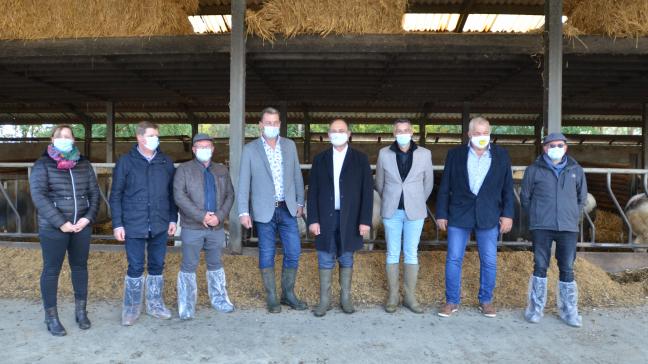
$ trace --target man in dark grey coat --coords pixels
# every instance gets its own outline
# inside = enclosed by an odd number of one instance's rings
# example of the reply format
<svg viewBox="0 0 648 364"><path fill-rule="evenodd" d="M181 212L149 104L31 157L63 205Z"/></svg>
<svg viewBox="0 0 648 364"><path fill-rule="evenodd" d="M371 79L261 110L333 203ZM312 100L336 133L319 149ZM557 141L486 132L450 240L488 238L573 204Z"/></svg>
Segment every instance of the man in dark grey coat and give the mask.
<svg viewBox="0 0 648 364"><path fill-rule="evenodd" d="M192 150L196 158L183 163L178 167L174 177L174 197L181 216L182 261L177 283L179 317L184 320L194 318L197 295L196 271L200 261L200 253L204 250L207 269L207 282L209 298L213 308L220 312L234 312L234 307L228 297L225 274L221 259L221 253L225 243L225 233L223 227L234 201L234 192L228 169L222 164L211 162L214 148L212 137L199 133L194 136Z"/></svg>
<svg viewBox="0 0 648 364"><path fill-rule="evenodd" d="M573 266L576 256L576 246L581 212L587 199L587 185L583 169L574 159L567 155L567 140L562 133L552 133L544 138L544 153L530 166L526 169L522 183L521 203L529 217L529 225L533 238L534 262L534 271L529 283L528 306L525 312L525 317L529 322L536 323L542 318L547 296L547 269L550 263L552 242L556 241L556 257L560 273L557 292L557 302L560 316L569 326L580 327L582 322L577 309L578 291L574 277Z"/></svg>

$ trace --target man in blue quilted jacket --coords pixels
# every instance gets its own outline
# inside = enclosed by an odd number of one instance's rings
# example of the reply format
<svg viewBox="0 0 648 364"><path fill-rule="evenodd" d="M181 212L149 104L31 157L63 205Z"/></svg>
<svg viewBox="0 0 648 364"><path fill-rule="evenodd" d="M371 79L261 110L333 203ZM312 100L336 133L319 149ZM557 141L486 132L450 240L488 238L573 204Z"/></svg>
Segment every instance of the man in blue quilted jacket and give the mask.
<svg viewBox="0 0 648 364"><path fill-rule="evenodd" d="M157 125L144 121L138 124L136 132L137 144L117 161L114 171L110 202L114 235L118 241L125 241L125 245L128 262L128 269L124 285L124 297L122 315L122 324L126 326L134 325L140 314L144 294L146 290L146 313L152 316L163 319L171 319L171 314L164 304L163 298L164 286L163 271L168 237L176 234L177 208L174 202L173 194L174 166L172 160L159 149L159 131ZM148 274L144 279L145 252Z"/></svg>

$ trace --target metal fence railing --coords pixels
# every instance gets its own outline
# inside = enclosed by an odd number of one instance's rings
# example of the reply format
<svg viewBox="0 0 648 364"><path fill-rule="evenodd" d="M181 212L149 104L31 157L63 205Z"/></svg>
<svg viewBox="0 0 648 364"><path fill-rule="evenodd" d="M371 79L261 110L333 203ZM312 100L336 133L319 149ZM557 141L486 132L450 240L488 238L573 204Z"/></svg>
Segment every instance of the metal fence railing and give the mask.
<svg viewBox="0 0 648 364"><path fill-rule="evenodd" d="M612 184L612 175L628 175L641 180L644 193L648 190L648 169L596 168L584 168L586 175L605 175L607 193L623 223L627 239L626 243L596 241L597 233L595 223L588 214L584 214L580 225L579 247L610 249L611 248L628 249L648 248L648 243L635 243L633 237L633 230L629 220L614 191ZM15 184L22 183L27 183L33 163L0 163L0 203L5 202L6 206L6 213L0 210L0 214L4 214L5 231L0 231L0 241L4 238L34 238L38 236L36 231L27 231L24 227L26 220L36 221L35 210L32 209L33 216L23 216L18 205L19 196L16 188L13 199L7 185L12 180ZM519 187L517 184L514 192L515 198L517 215L514 224L516 233L500 236L500 244L507 246L527 246L531 244L528 238L523 236L526 229L524 221L526 215L520 205ZM433 212L428 207L428 216L433 221L434 231L434 238L421 240L421 245L443 245L447 243L440 238L440 233L436 227L436 220ZM100 188L101 199L104 203L106 214L109 215L109 198L110 190L108 182L104 188ZM114 163L92 163L96 174L98 169L110 169L114 168ZM112 235L93 235L93 239L112 240ZM8 221L12 220L7 215L12 215L14 229L7 232ZM521 166L513 166L512 172L524 171L527 167ZM255 242L256 238L253 234L247 233L247 242ZM313 239L308 236L307 229L301 228L306 231L303 241L309 242ZM310 170L311 164L301 164L302 170ZM435 173L443 170L443 166L434 166ZM384 240L371 240L370 243L384 243ZM26 200L31 204L30 196L21 196ZM516 239L509 239L512 235ZM301 223L306 224L304 219ZM0 223L4 220L0 219Z"/></svg>

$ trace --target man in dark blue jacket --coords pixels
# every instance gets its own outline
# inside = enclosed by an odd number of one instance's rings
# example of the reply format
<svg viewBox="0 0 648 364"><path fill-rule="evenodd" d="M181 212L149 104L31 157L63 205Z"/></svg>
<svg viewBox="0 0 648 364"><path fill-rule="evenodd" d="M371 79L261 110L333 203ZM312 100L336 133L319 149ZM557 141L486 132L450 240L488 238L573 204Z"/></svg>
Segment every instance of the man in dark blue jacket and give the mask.
<svg viewBox="0 0 648 364"><path fill-rule="evenodd" d="M159 150L159 131L157 125L145 121L138 124L136 133L137 143L130 151L119 159L114 170L110 204L115 238L119 241L125 241L125 245L128 262L128 270L125 278L124 299L122 314L122 324L128 326L134 324L140 314L144 291L144 265L146 252L148 275L146 279L146 313L154 317L169 319L171 314L164 304L162 296L164 286L163 271L168 237L176 234L177 210L173 196L173 184L175 168L171 159Z"/></svg>
<svg viewBox="0 0 648 364"><path fill-rule="evenodd" d="M522 206L529 216L529 228L532 232L534 257L534 271L529 283L528 306L525 312L525 317L529 322L536 323L542 318L547 296L547 271L551 258L552 241L556 241L556 257L560 273L557 292L557 302L560 316L569 326L580 327L583 321L578 313L577 302L578 291L574 277L573 266L576 256L576 250L581 212L587 200L587 185L583 169L574 159L567 155L567 140L562 133L551 133L544 138L544 152L525 172L520 197Z"/></svg>
<svg viewBox="0 0 648 364"><path fill-rule="evenodd" d="M496 311L491 302L496 281L497 245L499 234L510 231L514 214L513 187L510 157L505 149L490 143L490 125L486 119L479 117L470 121L468 135L471 141L466 145L454 148L448 152L437 200L436 212L437 224L440 229L448 231L448 248L445 273L446 291L446 303L439 311L439 316L448 317L458 310L461 294L461 274L463 257L470 234L474 231L480 258L480 288L478 296L482 313L488 317L496 317Z"/></svg>

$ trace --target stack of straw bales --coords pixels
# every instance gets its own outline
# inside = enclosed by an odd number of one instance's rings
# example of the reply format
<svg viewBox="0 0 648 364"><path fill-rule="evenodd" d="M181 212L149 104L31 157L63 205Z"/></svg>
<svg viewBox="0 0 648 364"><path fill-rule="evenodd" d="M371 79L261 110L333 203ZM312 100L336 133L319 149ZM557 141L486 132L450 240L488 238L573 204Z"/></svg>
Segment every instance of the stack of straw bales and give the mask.
<svg viewBox="0 0 648 364"><path fill-rule="evenodd" d="M583 34L600 35L604 35L612 37L639 37L648 35L648 1L644 0L566 0L564 4L564 13L568 16L568 20L565 26L565 34L570 35L579 35Z"/></svg>
<svg viewBox="0 0 648 364"><path fill-rule="evenodd" d="M302 34L312 34L324 37L330 34L369 34L402 33L402 18L405 13L407 5L407 0L302 0L298 1L290 0L266 0L259 11L248 11L246 16L247 30L248 34L258 36L266 40L274 41L277 35L282 35L287 38Z"/></svg>
<svg viewBox="0 0 648 364"><path fill-rule="evenodd" d="M0 0L0 39L25 39L103 37L144 36L153 35L177 35L194 34L193 29L187 17L197 12L199 0L33 0Z"/></svg>

